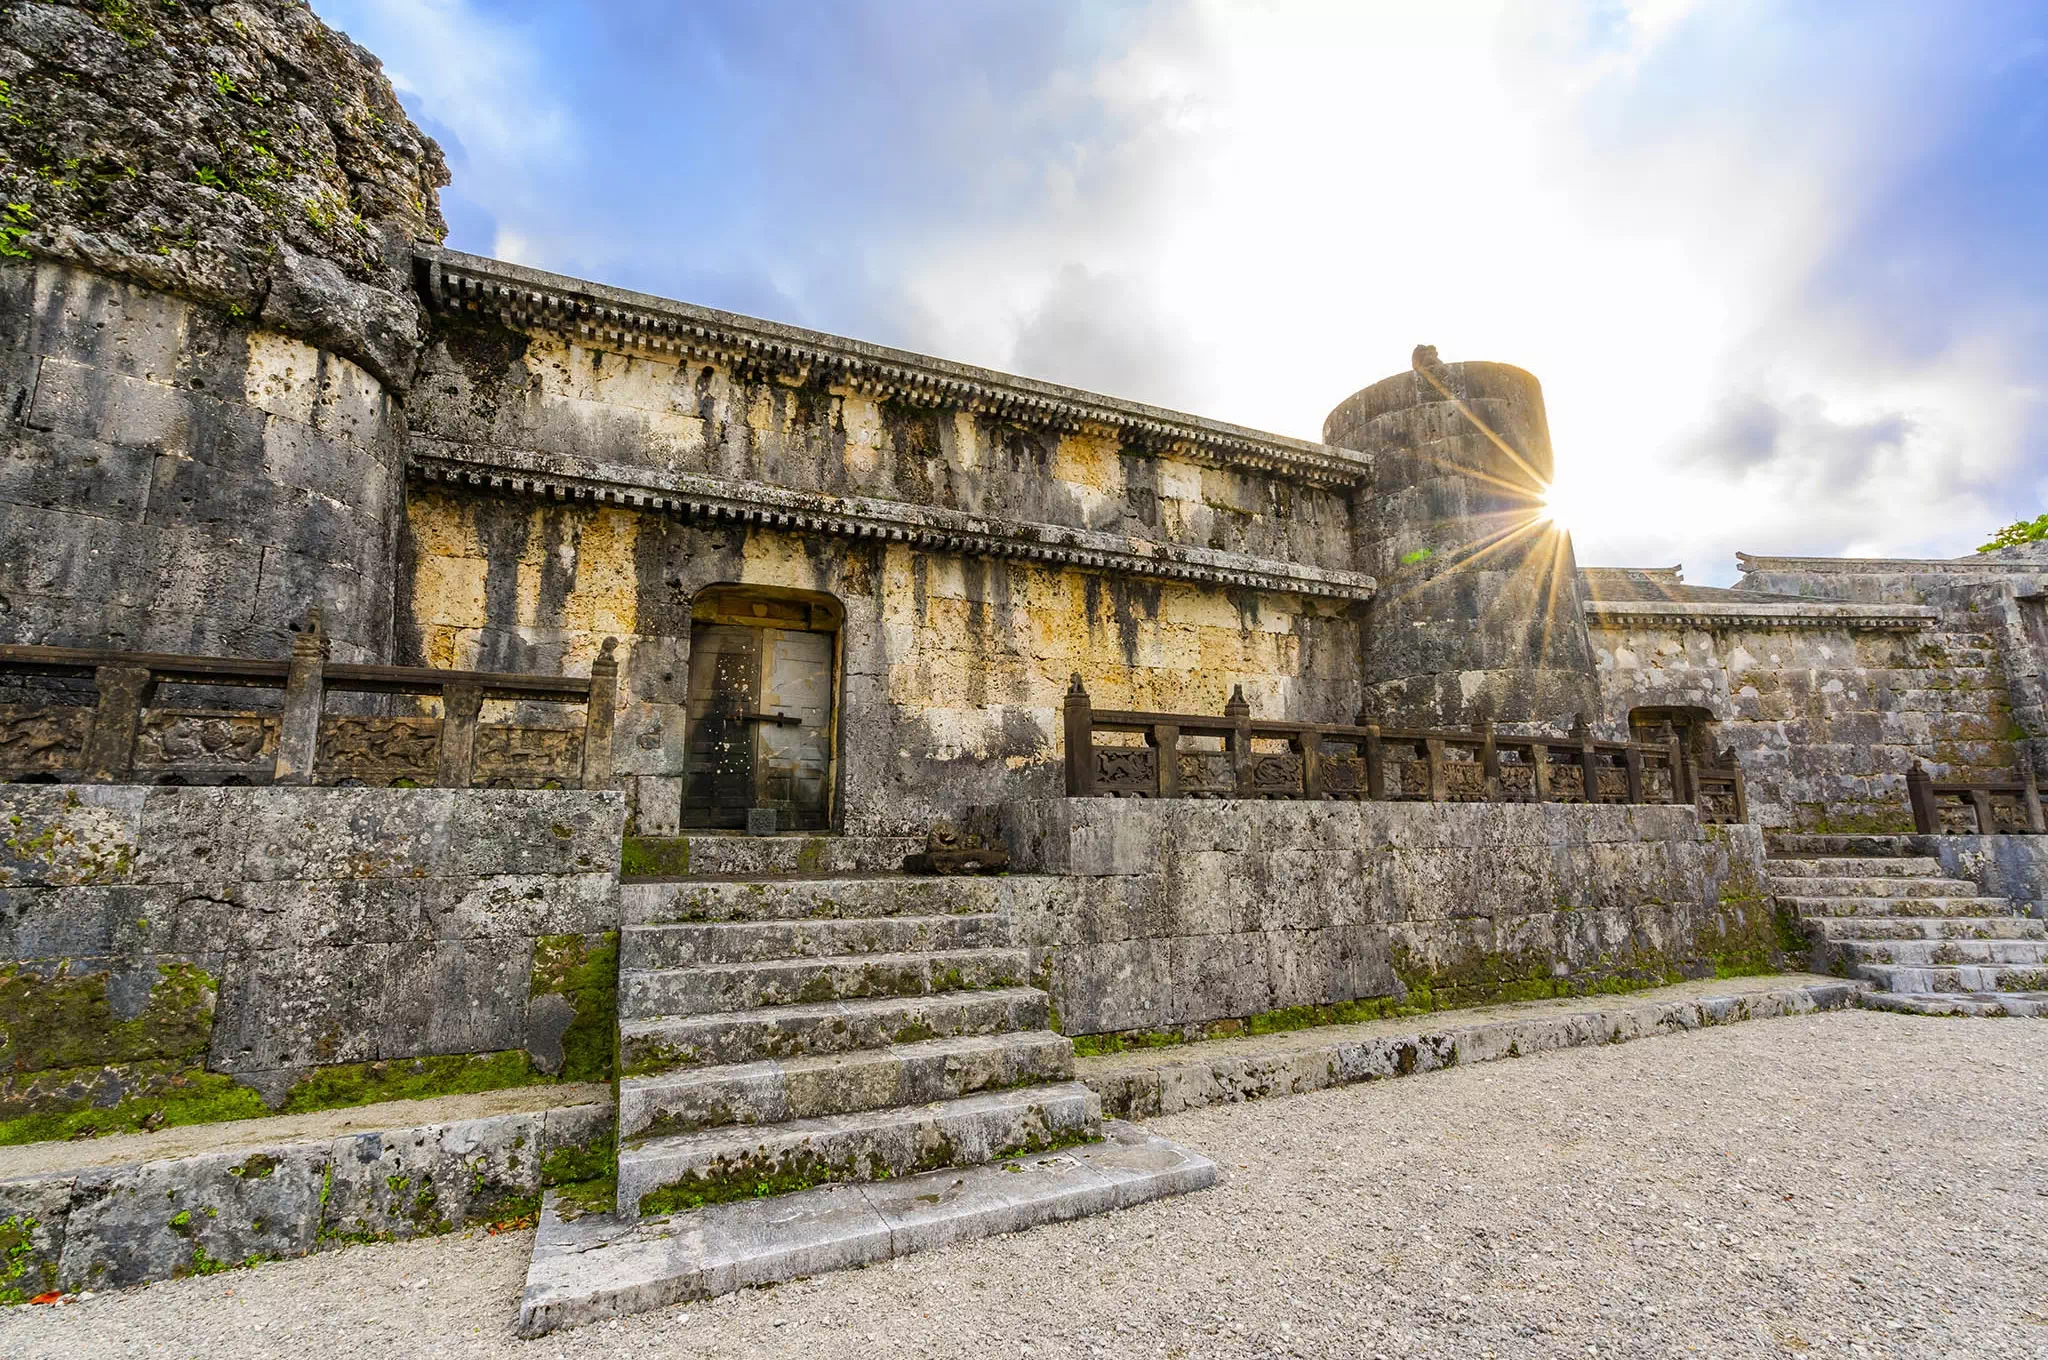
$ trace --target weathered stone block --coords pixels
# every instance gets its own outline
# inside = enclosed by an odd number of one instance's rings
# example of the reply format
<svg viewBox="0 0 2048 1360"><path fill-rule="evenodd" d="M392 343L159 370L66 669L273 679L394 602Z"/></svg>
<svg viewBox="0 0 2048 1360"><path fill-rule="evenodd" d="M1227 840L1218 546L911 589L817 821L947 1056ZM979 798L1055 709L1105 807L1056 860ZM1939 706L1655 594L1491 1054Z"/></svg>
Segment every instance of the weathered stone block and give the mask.
<svg viewBox="0 0 2048 1360"><path fill-rule="evenodd" d="M77 1175L60 1258L59 1286L67 1290L108 1288L212 1270L258 1260L302 1255L311 1249L320 1219L320 1194L328 1160L328 1146L317 1144L88 1170Z"/></svg>
<svg viewBox="0 0 2048 1360"><path fill-rule="evenodd" d="M0 1307L23 1304L38 1295L57 1290L74 1181L69 1176L0 1180Z"/></svg>
<svg viewBox="0 0 2048 1360"><path fill-rule="evenodd" d="M323 1241L403 1238L439 1232L461 1223L513 1217L537 1209L542 1162L546 1155L545 1113L537 1112L406 1129L380 1131L337 1139L331 1146L331 1178L318 1232Z"/></svg>

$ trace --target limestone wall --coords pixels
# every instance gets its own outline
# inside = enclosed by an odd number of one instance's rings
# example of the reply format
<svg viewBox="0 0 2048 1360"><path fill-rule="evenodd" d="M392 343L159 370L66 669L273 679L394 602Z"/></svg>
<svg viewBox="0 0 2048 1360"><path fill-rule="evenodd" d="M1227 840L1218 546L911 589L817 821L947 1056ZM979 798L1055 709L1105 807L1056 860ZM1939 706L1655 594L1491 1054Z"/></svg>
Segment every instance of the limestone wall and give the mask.
<svg viewBox="0 0 2048 1360"><path fill-rule="evenodd" d="M1052 430L950 405L912 405L827 379L736 373L732 364L631 353L580 343L549 330L518 331L458 314L442 314L410 412L417 450L430 454L446 443L474 451L538 452L584 463L698 474L842 497L855 496L963 512L995 522L1018 521L1113 533L1164 544L1189 545L1279 561L1342 569L1352 566L1352 520L1344 490L1307 485L1247 468L1207 466L1169 451L1141 447L1106 429Z"/></svg>
<svg viewBox="0 0 2048 1360"><path fill-rule="evenodd" d="M1220 713L1234 685L1242 684L1257 716L1349 722L1359 703L1357 619L1352 605L1336 601L1111 576L1052 566L924 552L901 543L820 541L766 529L704 527L629 508L538 504L528 499L417 489L409 505L409 547L399 621L400 657L430 665L573 671L584 667L605 635L621 637L622 705L615 748L643 832L668 831L678 801L692 597L706 585L735 583L828 593L846 608L840 661L840 805L844 830L860 834L922 834L937 816L956 816L970 803L1059 793L1059 703L1072 673L1080 672L1098 706Z"/></svg>
<svg viewBox="0 0 2048 1360"><path fill-rule="evenodd" d="M388 661L396 535L404 496L402 409L378 381L356 363L278 333L234 322L226 313L70 266L47 262L0 269L0 642L281 657L288 649L289 629L319 604L337 661Z"/></svg>
<svg viewBox="0 0 2048 1360"><path fill-rule="evenodd" d="M100 1131L206 1120L547 1080L609 1079L623 797L616 793L464 790L15 786L0 791L0 1141L64 1136L89 1124Z"/></svg>
<svg viewBox="0 0 2048 1360"><path fill-rule="evenodd" d="M1506 805L1343 802L1054 799L1005 805L985 814L1005 834L1019 868L1069 876L1067 891L1018 896L1012 914L1068 1034L1137 1032L1192 1037L1308 1020L1351 1019L1509 999L1639 987L1716 973L1769 971L1781 958L1777 924L1761 879L1762 835L1752 827L1701 827L1691 809L1659 806Z"/></svg>
<svg viewBox="0 0 2048 1360"><path fill-rule="evenodd" d="M1903 776L1917 758L1950 777L2012 778L2018 734L1995 638L1959 620L1955 627L1902 631L1841 628L1763 628L1596 624L1592 632L1607 719L1625 726L1630 710L1645 706L1687 706L1706 710L1714 720L1713 741L1736 752L1745 774L1752 820L1762 826L1800 830L1897 831L1912 829Z"/></svg>

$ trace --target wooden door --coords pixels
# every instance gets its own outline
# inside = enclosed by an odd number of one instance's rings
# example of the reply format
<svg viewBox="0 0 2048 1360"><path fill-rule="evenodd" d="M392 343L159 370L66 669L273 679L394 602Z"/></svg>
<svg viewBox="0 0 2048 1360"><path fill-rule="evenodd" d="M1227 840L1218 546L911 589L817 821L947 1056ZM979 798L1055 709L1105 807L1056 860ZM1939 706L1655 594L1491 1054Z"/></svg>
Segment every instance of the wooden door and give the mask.
<svg viewBox="0 0 2048 1360"><path fill-rule="evenodd" d="M749 808L775 808L779 830L820 830L829 825L832 774L834 633L750 625L700 622L693 624L689 669L687 757L683 817L685 827L743 829Z"/></svg>

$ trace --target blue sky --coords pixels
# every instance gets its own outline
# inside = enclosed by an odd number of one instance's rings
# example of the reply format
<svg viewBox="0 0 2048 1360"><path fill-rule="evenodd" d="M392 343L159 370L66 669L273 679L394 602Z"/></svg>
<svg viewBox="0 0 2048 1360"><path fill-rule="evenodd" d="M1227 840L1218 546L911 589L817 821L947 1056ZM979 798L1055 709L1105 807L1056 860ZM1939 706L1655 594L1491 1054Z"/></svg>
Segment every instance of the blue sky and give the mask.
<svg viewBox="0 0 2048 1360"><path fill-rule="evenodd" d="M413 115L446 149L455 180L442 197L455 246L606 282L1052 379L1305 437L1349 391L1404 367L1413 344L1526 366L1543 379L1557 451L1559 502L1585 563L1685 566L1693 582L1728 582L1735 552L1959 555L2006 521L2048 510L2048 4L1904 0L1512 0L1112 3L1108 0L750 0L746 3L313 0L319 13L381 56Z"/></svg>

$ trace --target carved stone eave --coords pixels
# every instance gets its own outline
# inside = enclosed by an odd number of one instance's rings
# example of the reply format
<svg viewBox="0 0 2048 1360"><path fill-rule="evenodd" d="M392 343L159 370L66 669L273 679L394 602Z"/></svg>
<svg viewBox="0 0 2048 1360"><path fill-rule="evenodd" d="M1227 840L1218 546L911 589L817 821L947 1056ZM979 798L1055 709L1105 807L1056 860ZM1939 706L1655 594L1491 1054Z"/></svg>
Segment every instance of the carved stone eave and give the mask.
<svg viewBox="0 0 2048 1360"><path fill-rule="evenodd" d="M1716 630L1799 629L1874 631L1914 631L1934 627L1939 611L1923 606L1879 606L1799 602L1746 604L1681 602L1589 601L1583 606L1589 626L1644 626Z"/></svg>
<svg viewBox="0 0 2048 1360"><path fill-rule="evenodd" d="M1369 482L1373 463L1369 454L1268 433L1129 401L576 279L422 243L414 248L422 294L436 311L466 311L495 319L513 329L551 331L584 344L665 358L710 362L737 372L803 383L817 379L884 399L967 411L1067 434L1092 428L1113 434L1131 447L1341 490Z"/></svg>
<svg viewBox="0 0 2048 1360"><path fill-rule="evenodd" d="M1985 557L1981 559L1902 559L1795 557L1759 556L1737 552L1738 567L1744 572L1787 572L1823 575L1932 574L1993 575L2008 573L2048 573L2048 561L2030 561Z"/></svg>
<svg viewBox="0 0 2048 1360"><path fill-rule="evenodd" d="M1250 589L1288 595L1358 601L1371 598L1377 583L1368 575L1036 522L995 520L954 510L865 497L844 497L643 467L597 463L533 451L467 445L416 434L410 439L409 476L421 481L560 501L622 506L698 521L753 526L787 533L896 542L927 551L1015 559L1137 577Z"/></svg>

